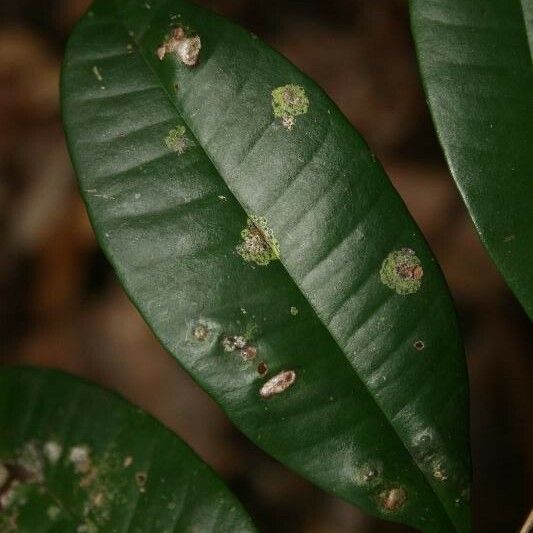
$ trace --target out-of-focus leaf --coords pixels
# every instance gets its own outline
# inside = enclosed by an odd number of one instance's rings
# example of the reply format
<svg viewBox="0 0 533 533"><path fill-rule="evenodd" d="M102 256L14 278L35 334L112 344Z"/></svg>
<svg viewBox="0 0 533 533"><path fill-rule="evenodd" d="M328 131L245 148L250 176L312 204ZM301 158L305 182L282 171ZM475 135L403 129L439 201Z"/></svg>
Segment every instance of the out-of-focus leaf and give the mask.
<svg viewBox="0 0 533 533"><path fill-rule="evenodd" d="M34 533L159 532L252 532L254 528L240 504L211 470L177 437L152 418L115 395L60 372L40 369L11 368L0 371L0 531Z"/></svg>
<svg viewBox="0 0 533 533"><path fill-rule="evenodd" d="M429 105L449 166L482 240L490 255L529 315L533 319L533 280L531 275L533 262L533 108L531 100L533 81L530 44L533 38L533 2L513 0L411 0L412 28Z"/></svg>

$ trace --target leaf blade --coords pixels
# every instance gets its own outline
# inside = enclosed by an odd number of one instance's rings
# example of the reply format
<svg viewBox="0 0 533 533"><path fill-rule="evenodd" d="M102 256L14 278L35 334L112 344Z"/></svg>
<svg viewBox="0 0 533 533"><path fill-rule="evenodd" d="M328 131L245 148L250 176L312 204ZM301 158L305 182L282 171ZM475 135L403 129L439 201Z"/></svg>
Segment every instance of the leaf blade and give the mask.
<svg viewBox="0 0 533 533"><path fill-rule="evenodd" d="M533 288L530 278L530 267L532 259L533 217L531 210L533 198L530 176L533 160L529 143L533 133L530 117L531 108L528 98L533 82L530 52L526 27L531 24L531 9L527 3L509 2L496 0L464 3L453 0L434 0L426 3L416 0L411 3L411 23L424 85L438 135L452 174L487 251L528 314L533 318Z"/></svg>
<svg viewBox="0 0 533 533"><path fill-rule="evenodd" d="M244 31L203 10L182 2L160 2L151 6L149 19L140 2L122 2L116 13L111 3L95 3L93 17L113 27L118 41L95 46L103 28L84 20L69 44L63 79L64 110L71 151L95 230L123 285L161 342L227 411L231 419L257 444L316 483L375 514L413 524L428 531L466 530L469 505L454 503L469 477L465 367L452 307L437 266L402 203L364 143L324 93L286 61ZM258 355L268 363L270 377L283 370L296 370L297 380L284 394L265 405L258 393L264 381L252 366L240 367L237 356L222 353L219 340L225 335L242 335L252 325L261 330L254 340ZM415 247L424 264L424 283L414 302L400 297L379 280L379 268L391 250L408 246ZM236 251L248 215L266 216L281 247L281 260L262 266L244 262ZM203 37L200 64L191 70L168 58L160 62L156 53L176 16ZM298 116L290 132L273 113L272 91L290 84L305 87L311 110ZM419 456L419 437L431 432L435 454L446 459L454 477L448 484L434 481L434 465ZM383 508L382 493L398 487L408 487L408 501L393 512ZM184 127L190 147L182 153L168 152L165 143L169 130ZM386 472L381 484L357 483L358 471L375 463ZM101 111L96 125L96 108L79 102L89 94L99 101L99 91L120 95ZM106 49L125 50L130 43L134 49L120 65L105 62ZM421 358L412 345L422 334L433 357ZM148 113L134 104L157 79L162 87L140 102L154 112ZM93 55L76 67L85 41L94 45ZM89 71L96 65L109 85L103 91ZM193 329L200 323L209 331L207 341L196 342ZM76 143L87 131L98 140L79 149ZM428 379L419 397L413 400L415 383ZM100 156L105 135L111 135L112 142ZM444 434L434 428L436 422L454 430ZM143 138L137 141L133 125L141 125ZM129 133L122 142L117 124ZM369 237L379 234L377 246ZM153 115L164 118L153 125Z"/></svg>

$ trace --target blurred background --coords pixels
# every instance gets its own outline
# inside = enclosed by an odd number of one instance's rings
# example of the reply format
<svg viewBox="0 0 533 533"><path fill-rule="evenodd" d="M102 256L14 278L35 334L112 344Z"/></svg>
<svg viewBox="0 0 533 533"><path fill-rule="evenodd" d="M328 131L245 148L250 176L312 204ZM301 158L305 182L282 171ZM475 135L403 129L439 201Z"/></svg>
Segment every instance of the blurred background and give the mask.
<svg viewBox="0 0 533 533"><path fill-rule="evenodd" d="M318 490L262 453L230 425L219 408L206 396L160 347L122 291L93 237L66 150L60 118L58 86L61 59L68 34L90 0L2 0L0 4L0 265L0 364L22 363L58 367L90 379L118 391L159 418L188 441L191 446L224 477L265 532L345 533L398 532L411 530L367 517L356 509ZM363 135L382 162L440 261L457 306L468 359L471 388L472 446L475 476L472 496L475 533L517 532L533 502L533 366L531 360L532 333L529 322L481 246L447 170L433 130L420 85L407 17L407 0L199 0L260 36L323 86Z"/></svg>

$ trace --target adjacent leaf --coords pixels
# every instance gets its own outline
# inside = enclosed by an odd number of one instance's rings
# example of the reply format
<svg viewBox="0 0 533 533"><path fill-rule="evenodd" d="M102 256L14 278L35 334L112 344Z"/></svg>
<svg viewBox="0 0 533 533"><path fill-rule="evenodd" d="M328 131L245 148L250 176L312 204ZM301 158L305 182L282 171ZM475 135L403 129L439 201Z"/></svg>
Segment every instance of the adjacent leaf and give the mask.
<svg viewBox="0 0 533 533"><path fill-rule="evenodd" d="M454 312L438 266L405 207L366 145L328 97L295 67L250 34L210 12L180 0L149 2L100 0L77 26L67 48L62 83L64 119L70 149L95 231L122 284L160 341L253 441L281 461L329 491L377 515L430 531L468 531L469 462L466 370Z"/></svg>
<svg viewBox="0 0 533 533"><path fill-rule="evenodd" d="M82 533L155 531L160 532L238 532L255 531L249 519L236 499L216 476L180 439L144 413L115 395L60 372L41 369L12 368L0 371L0 530L5 533L12 531L34 533L49 531Z"/></svg>
<svg viewBox="0 0 533 533"><path fill-rule="evenodd" d="M465 201L483 242L492 258L529 315L533 319L533 284L531 275L533 260L533 150L531 146L533 131L531 96L533 81L531 58L526 27L529 26L529 40L533 40L533 3L519 0L411 0L412 28L418 54L422 78L437 131L453 176Z"/></svg>

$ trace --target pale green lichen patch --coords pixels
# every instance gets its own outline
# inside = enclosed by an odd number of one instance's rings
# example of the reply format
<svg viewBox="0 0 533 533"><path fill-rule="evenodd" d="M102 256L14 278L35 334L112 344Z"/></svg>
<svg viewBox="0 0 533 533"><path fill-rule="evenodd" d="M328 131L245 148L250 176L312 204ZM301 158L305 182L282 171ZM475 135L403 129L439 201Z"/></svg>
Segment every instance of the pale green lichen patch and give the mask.
<svg viewBox="0 0 533 533"><path fill-rule="evenodd" d="M247 227L241 231L242 244L237 245L236 250L246 262L252 262L260 266L266 266L272 261L279 259L280 255L279 243L268 226L266 219L263 217L252 215L247 221Z"/></svg>
<svg viewBox="0 0 533 533"><path fill-rule="evenodd" d="M416 293L420 288L423 275L423 268L420 260L412 249L407 248L403 248L389 254L383 262L380 271L380 278L383 283L398 294L405 295Z"/></svg>
<svg viewBox="0 0 533 533"><path fill-rule="evenodd" d="M298 315L299 311L295 306L291 306L290 309L290 313L293 317L294 316Z"/></svg>
<svg viewBox="0 0 533 533"><path fill-rule="evenodd" d="M289 130L293 128L296 121L296 117L307 113L309 108L309 100L303 87L293 84L288 84L277 88L272 91L272 104L274 116L281 119L283 125Z"/></svg>
<svg viewBox="0 0 533 533"><path fill-rule="evenodd" d="M185 152L192 142L187 138L186 132L186 128L180 125L170 130L164 140L165 145L168 149L181 155Z"/></svg>

